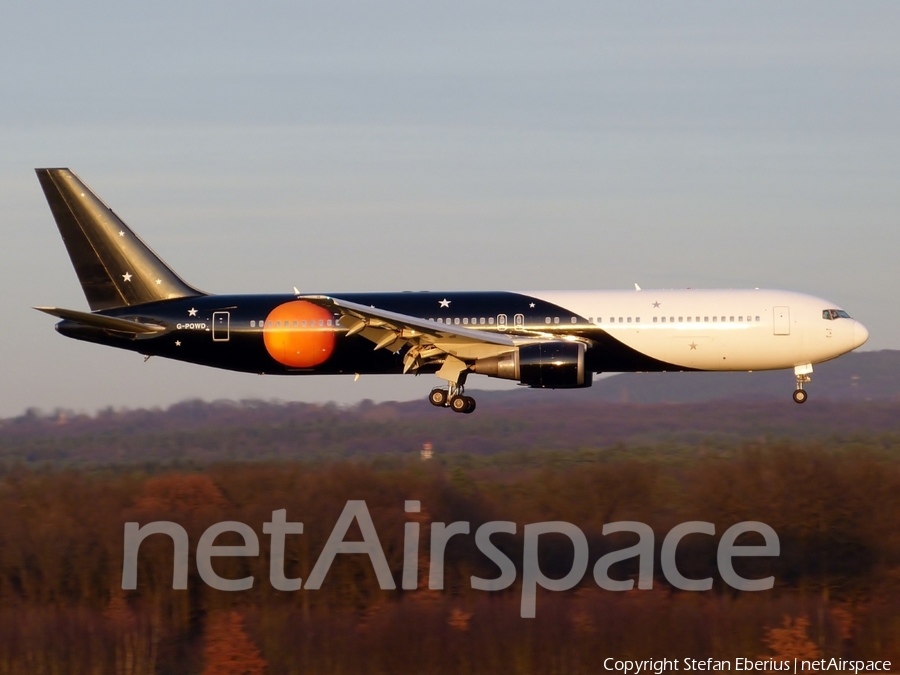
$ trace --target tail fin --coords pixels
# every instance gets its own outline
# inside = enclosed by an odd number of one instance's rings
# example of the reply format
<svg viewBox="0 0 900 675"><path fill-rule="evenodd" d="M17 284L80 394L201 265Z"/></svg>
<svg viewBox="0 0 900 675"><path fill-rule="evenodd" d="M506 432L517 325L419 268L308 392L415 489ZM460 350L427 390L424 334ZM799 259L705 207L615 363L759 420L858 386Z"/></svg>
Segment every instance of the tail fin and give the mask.
<svg viewBox="0 0 900 675"><path fill-rule="evenodd" d="M90 307L92 311L142 304L167 299L205 295L183 281L108 207L69 169L35 169Z"/></svg>

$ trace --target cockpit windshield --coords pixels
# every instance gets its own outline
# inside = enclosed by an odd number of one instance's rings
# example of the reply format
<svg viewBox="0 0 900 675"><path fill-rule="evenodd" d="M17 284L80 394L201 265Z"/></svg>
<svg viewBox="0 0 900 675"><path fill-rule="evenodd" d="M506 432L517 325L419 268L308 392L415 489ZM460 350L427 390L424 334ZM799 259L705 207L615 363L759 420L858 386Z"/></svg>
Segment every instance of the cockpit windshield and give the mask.
<svg viewBox="0 0 900 675"><path fill-rule="evenodd" d="M846 311L837 309L827 309L822 311L822 318L828 320L835 320L840 318L844 318L851 319L850 315Z"/></svg>

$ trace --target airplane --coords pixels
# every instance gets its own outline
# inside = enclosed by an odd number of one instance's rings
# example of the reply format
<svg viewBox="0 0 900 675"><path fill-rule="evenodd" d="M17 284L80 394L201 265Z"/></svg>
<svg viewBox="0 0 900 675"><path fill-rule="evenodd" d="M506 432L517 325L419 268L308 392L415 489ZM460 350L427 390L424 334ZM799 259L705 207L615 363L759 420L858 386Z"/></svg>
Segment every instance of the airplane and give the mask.
<svg viewBox="0 0 900 675"><path fill-rule="evenodd" d="M866 343L868 330L835 303L805 294L776 290L641 290L585 291L473 292L451 291L316 293L213 295L189 286L68 168L35 169L91 311L44 307L34 308L60 319L55 329L64 336L134 351L147 358L157 356L234 371L281 375L370 374L433 374L447 383L431 390L428 399L433 405L466 414L474 411L477 402L464 391L469 374L512 380L532 388L590 388L594 374L605 372L740 371L794 369L796 384L792 400L804 404L814 364L833 359Z"/></svg>

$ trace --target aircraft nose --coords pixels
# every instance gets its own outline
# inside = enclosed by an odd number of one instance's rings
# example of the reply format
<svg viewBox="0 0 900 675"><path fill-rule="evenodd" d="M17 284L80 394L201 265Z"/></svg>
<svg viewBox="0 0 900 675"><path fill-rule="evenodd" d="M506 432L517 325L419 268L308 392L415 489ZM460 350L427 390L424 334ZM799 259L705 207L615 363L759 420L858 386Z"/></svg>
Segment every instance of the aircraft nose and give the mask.
<svg viewBox="0 0 900 675"><path fill-rule="evenodd" d="M858 321L854 321L853 338L853 347L854 349L864 344L869 339L869 331Z"/></svg>

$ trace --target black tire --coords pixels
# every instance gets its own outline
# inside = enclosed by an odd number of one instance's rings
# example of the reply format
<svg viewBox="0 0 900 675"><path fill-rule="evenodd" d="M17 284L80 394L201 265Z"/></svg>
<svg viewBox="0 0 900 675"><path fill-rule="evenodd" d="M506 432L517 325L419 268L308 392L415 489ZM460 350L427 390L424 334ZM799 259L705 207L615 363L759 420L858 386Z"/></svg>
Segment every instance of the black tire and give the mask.
<svg viewBox="0 0 900 675"><path fill-rule="evenodd" d="M464 412L466 414L470 414L475 411L476 407L476 400L472 397L466 396L465 398L467 399L468 405Z"/></svg>
<svg viewBox="0 0 900 675"><path fill-rule="evenodd" d="M434 406L439 407L445 407L447 404L447 390L440 388L435 388L430 393L428 398L430 403Z"/></svg>
<svg viewBox="0 0 900 675"><path fill-rule="evenodd" d="M808 398L808 393L804 390L797 389L793 394L793 399L796 403L801 404L805 402Z"/></svg>
<svg viewBox="0 0 900 675"><path fill-rule="evenodd" d="M468 397L458 395L450 399L450 407L454 412L461 413L466 413L469 407Z"/></svg>

